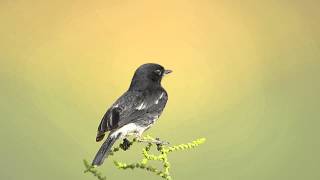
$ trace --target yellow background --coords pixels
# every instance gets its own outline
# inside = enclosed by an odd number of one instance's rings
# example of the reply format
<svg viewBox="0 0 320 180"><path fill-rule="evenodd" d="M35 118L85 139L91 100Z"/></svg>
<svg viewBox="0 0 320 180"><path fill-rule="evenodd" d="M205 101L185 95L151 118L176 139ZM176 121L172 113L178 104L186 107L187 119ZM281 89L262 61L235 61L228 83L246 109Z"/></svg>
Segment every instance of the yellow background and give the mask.
<svg viewBox="0 0 320 180"><path fill-rule="evenodd" d="M91 160L101 143L95 143L96 129L107 107L127 89L134 71L140 65L147 62L155 62L175 71L162 81L169 94L169 101L163 114L155 126L146 133L169 141L173 144L187 142L199 137L207 137L207 143L193 151L176 153L170 156L173 179L256 180L284 179L297 180L305 179L312 180L320 179L319 167L320 157L319 125L320 89L320 1L276 0L265 1L189 0L182 1L172 0L136 0L72 1L68 0L46 1L0 0L0 104L1 180L73 179L82 180L94 180L90 174L83 174L82 158ZM161 179L141 170L118 171L112 164L112 158L129 162L139 159L141 146L137 146L130 151L108 159L101 169L110 180L121 179Z"/></svg>

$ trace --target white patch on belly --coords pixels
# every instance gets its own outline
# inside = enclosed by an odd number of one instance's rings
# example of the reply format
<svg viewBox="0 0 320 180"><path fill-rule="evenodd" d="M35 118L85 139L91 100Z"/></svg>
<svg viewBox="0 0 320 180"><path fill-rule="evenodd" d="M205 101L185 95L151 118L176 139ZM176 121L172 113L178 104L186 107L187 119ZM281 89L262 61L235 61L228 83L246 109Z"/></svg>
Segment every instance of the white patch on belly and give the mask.
<svg viewBox="0 0 320 180"><path fill-rule="evenodd" d="M146 127L142 127L137 125L133 123L128 123L130 124L125 125L114 132L113 132L111 136L113 137L117 137L120 132L121 134L120 138L122 138L128 135L129 134L138 134L136 135L141 136L143 132L148 128Z"/></svg>

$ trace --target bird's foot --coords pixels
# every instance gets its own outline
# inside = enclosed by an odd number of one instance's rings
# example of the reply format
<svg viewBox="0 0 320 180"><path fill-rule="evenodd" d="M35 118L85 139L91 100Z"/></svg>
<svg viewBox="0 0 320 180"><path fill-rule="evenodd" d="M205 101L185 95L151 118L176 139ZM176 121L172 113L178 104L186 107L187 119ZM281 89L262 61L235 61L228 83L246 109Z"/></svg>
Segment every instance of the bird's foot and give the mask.
<svg viewBox="0 0 320 180"><path fill-rule="evenodd" d="M168 141L160 140L160 138L156 138L156 141L159 142L155 144L164 145L169 145L170 143Z"/></svg>
<svg viewBox="0 0 320 180"><path fill-rule="evenodd" d="M122 143L118 146L125 151L129 149L129 148L133 143L128 140L129 139L125 138L123 139L123 143Z"/></svg>
<svg viewBox="0 0 320 180"><path fill-rule="evenodd" d="M168 145L170 144L169 142L160 140L159 138L151 139L138 138L137 141L139 142L143 142L155 144L158 146Z"/></svg>

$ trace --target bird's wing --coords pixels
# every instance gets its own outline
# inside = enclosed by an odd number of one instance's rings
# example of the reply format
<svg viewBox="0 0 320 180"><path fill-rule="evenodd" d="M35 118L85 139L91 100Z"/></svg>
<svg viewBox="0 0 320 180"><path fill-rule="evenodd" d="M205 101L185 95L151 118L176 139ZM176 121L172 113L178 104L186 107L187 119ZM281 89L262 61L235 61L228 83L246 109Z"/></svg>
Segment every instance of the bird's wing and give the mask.
<svg viewBox="0 0 320 180"><path fill-rule="evenodd" d="M97 141L102 140L105 132L114 130L119 128L125 125L136 121L142 118L152 118L156 116L159 117L163 110L166 104L168 98L167 93L163 90L155 92L154 91L154 95L147 96L141 92L137 92L129 91L122 95L107 111L102 119L100 124L98 128Z"/></svg>
<svg viewBox="0 0 320 180"><path fill-rule="evenodd" d="M107 111L103 117L99 125L97 134L96 141L99 141L103 139L105 132L110 131L111 131L118 128L120 123L120 120L128 117L136 111L137 107L142 103L143 99L143 94L140 92L130 92L128 91L122 95Z"/></svg>
<svg viewBox="0 0 320 180"><path fill-rule="evenodd" d="M164 90L160 90L162 91L158 92L158 95L154 98L152 104L151 102L151 106L147 109L147 113L152 116L155 115L160 116L167 102L168 98L167 92Z"/></svg>
<svg viewBox="0 0 320 180"><path fill-rule="evenodd" d="M127 124L138 121L144 119L152 119L152 120L159 117L163 110L166 104L168 98L167 94L165 90L162 89L158 91L154 91L152 95L149 94L148 96L143 96L143 100L141 101L129 110L127 111L122 111L124 112L120 114L120 119L118 122L118 127L121 127Z"/></svg>

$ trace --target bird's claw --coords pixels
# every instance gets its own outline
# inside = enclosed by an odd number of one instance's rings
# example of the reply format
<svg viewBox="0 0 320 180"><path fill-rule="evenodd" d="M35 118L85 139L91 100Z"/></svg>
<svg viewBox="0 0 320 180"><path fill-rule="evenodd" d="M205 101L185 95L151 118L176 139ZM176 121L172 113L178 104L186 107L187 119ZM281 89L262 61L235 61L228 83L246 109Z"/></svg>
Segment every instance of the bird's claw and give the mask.
<svg viewBox="0 0 320 180"><path fill-rule="evenodd" d="M167 141L163 141L159 139L161 138L156 138L156 142L157 141L159 142L155 144L163 145L167 145L171 144Z"/></svg>
<svg viewBox="0 0 320 180"><path fill-rule="evenodd" d="M138 142L143 142L156 144L158 146L169 145L170 143L166 141L163 141L158 138L154 139L149 139L151 140L147 139L137 139Z"/></svg>

